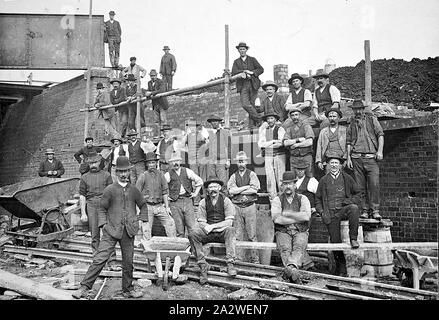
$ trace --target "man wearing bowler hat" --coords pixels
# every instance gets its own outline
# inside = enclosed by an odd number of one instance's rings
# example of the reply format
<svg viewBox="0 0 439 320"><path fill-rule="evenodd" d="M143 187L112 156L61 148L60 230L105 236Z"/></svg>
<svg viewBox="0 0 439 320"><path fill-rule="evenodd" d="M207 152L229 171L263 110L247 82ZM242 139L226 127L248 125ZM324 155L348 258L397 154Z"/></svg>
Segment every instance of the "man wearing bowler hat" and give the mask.
<svg viewBox="0 0 439 320"><path fill-rule="evenodd" d="M102 148L93 145L93 141L94 141L93 137L90 136L85 138L85 141L86 145L77 151L74 155L75 160L80 164L79 171L82 174L86 173L89 169L89 165L87 162L87 158L92 155L94 155L102 151Z"/></svg>
<svg viewBox="0 0 439 320"><path fill-rule="evenodd" d="M127 80L127 77L131 74L133 74L136 82L137 79L144 78L147 72L143 67L137 64L136 63L137 59L133 56L134 57L130 57L130 64L122 70L123 77Z"/></svg>
<svg viewBox="0 0 439 320"><path fill-rule="evenodd" d="M160 69L160 73L164 82L165 86L165 91L171 91L172 87L173 77L176 71L177 66L175 56L170 53L169 54L170 49L169 46L164 46L163 51L165 52L161 59Z"/></svg>
<svg viewBox="0 0 439 320"><path fill-rule="evenodd" d="M331 107L340 108L341 93L335 86L329 83L329 74L319 71L312 77L317 80L318 87L315 89L313 103L313 112L316 120L320 125L321 129L328 125L328 120L325 115L325 112L331 108Z"/></svg>
<svg viewBox="0 0 439 320"><path fill-rule="evenodd" d="M160 170L164 172L164 173L168 171L169 167L169 158L176 149L174 143L175 145L175 140L173 136L171 136L171 126L168 124L163 124L161 128L162 133L163 137L159 142L157 146L156 153L160 159Z"/></svg>
<svg viewBox="0 0 439 320"><path fill-rule="evenodd" d="M377 118L369 113L365 113L365 106L362 100L355 100L352 105L354 116L348 127L346 135L347 151L347 166L354 171L355 180L366 196L362 200L362 211L361 218L365 218L382 219L379 213L380 199L379 176L379 167L378 162L383 159L384 133L382 128Z"/></svg>
<svg viewBox="0 0 439 320"><path fill-rule="evenodd" d="M284 277L295 283L300 283L300 279L299 270L306 260L311 261L306 251L308 240L309 223L311 216L311 210L310 203L307 197L296 192L296 185L297 177L293 171L287 171L283 173L282 182L282 193L271 201L271 213L274 224L276 242L284 267Z"/></svg>
<svg viewBox="0 0 439 320"><path fill-rule="evenodd" d="M264 68L259 63L256 58L247 55L247 51L249 48L245 42L241 42L235 47L239 50L240 57L234 61L232 68L232 75L234 75L242 73L242 78L237 79L236 84L237 92L239 92L241 104L244 110L246 110L249 115L249 128L253 128L259 126L261 120L255 107L255 103L260 85L260 81L259 76L264 72Z"/></svg>
<svg viewBox="0 0 439 320"><path fill-rule="evenodd" d="M110 100L112 105L118 104L127 100L126 96L126 92L125 88L121 87L121 80L118 78L114 78L110 80L110 84L114 87L113 88L110 93ZM128 108L126 104L121 106L115 107L115 111L118 113L119 117L118 121L120 126L119 131L122 137L125 137L126 132L128 128Z"/></svg>
<svg viewBox="0 0 439 320"><path fill-rule="evenodd" d="M107 262L110 258L115 250L116 243L119 243L122 254L122 286L123 296L127 298L139 298L144 294L133 287L133 274L134 238L138 231L139 227L139 222L142 226L148 222L148 211L147 204L140 191L133 185L129 183L129 173L132 166L127 157L121 156L117 158L116 169L117 181L108 186L104 189L98 213L98 226L102 228L103 235L96 254L81 283L81 287L71 295L78 299L87 296L97 278ZM137 208L140 209L139 215L136 214Z"/></svg>
<svg viewBox="0 0 439 320"><path fill-rule="evenodd" d="M247 238L252 242L257 242L257 212L256 203L258 199L257 192L260 188L260 182L255 172L247 169L247 166L249 159L244 151L239 151L236 156L235 160L237 163L238 171L231 175L228 181L227 186L230 197L235 206L235 227L237 240L243 241ZM251 262L254 263L259 264L259 251L254 249L250 251L251 255ZM243 250L237 250L237 256L239 260L243 260Z"/></svg>
<svg viewBox="0 0 439 320"><path fill-rule="evenodd" d="M59 178L64 174L65 170L63 166L62 162L54 157L54 149L49 147L46 151L46 160L42 161L40 164L38 173L40 177Z"/></svg>
<svg viewBox="0 0 439 320"><path fill-rule="evenodd" d="M315 162L317 166L320 170L324 170L326 166L326 173L330 172L329 171L329 167L327 164L327 154L332 154L336 153L342 155L343 159L347 159L346 144L346 127L338 124L342 116L341 110L337 107L332 107L326 111L325 114L329 121L329 125L321 130L318 138L316 152Z"/></svg>
<svg viewBox="0 0 439 320"><path fill-rule="evenodd" d="M166 97L160 97L162 98L152 99L152 106L156 116L157 120L156 122L159 123L159 127L167 122L167 117L166 112L169 107L169 105ZM157 73L155 69L152 69L149 74L151 79L148 83L148 89L145 95L152 98L158 94L166 91L166 84L162 80L157 77Z"/></svg>
<svg viewBox="0 0 439 320"><path fill-rule="evenodd" d="M198 225L190 232L188 237L191 247L191 251L195 258L200 268L200 284L205 284L208 280L208 273L210 266L206 261L203 249L203 244L214 242L225 243L226 249L227 270L229 277L235 277L237 272L234 266L236 257L235 253L236 239L234 223L235 215L235 208L231 200L220 192L223 185L223 181L214 176L210 176L204 184L204 188L208 191L205 198L201 200L198 209Z"/></svg>
<svg viewBox="0 0 439 320"><path fill-rule="evenodd" d="M283 145L283 141L285 136L285 129L276 122L279 120L279 115L273 112L264 114L264 120L267 124L266 128L261 127L259 136L258 145L261 150L262 154L265 158L264 163L266 175L267 187L267 191L272 199L277 193L276 186L280 192L281 179L286 167L286 150Z"/></svg>
<svg viewBox="0 0 439 320"><path fill-rule="evenodd" d="M359 217L359 206L363 193L359 188L358 185L350 175L341 170L344 160L341 154L328 154L327 159L330 170L319 182L315 197L316 203L316 210L321 215L323 223L327 226L331 243L341 243L340 224L341 220L349 220L349 236L352 249L358 248L359 244L357 240L358 235ZM340 275L346 275L346 264L343 251L334 251L334 256L336 264L335 274Z"/></svg>
<svg viewBox="0 0 439 320"><path fill-rule="evenodd" d="M94 107L96 107L99 111L98 119L102 117L104 121L105 133L109 135L110 139L118 135L117 128L117 120L116 113L114 108L110 108L99 110L101 107L111 105L110 94L105 89L103 83L99 82L96 87L98 93L95 99Z"/></svg>
<svg viewBox="0 0 439 320"><path fill-rule="evenodd" d="M287 112L294 108L298 108L302 110L301 119L303 121L307 121L312 127L315 123L315 118L313 118L313 114L311 111L311 104L313 99L311 91L303 87L304 78L297 73L293 73L288 81L290 88L290 93L287 99L285 106ZM284 127L286 128L292 124L291 119L289 119L284 123Z"/></svg>
<svg viewBox="0 0 439 320"><path fill-rule="evenodd" d="M113 68L117 68L119 63L120 50L121 36L121 29L120 25L118 21L114 20L115 12L110 10L109 15L110 20L106 21L104 24L105 28L104 33L104 42L108 42L110 62Z"/></svg>

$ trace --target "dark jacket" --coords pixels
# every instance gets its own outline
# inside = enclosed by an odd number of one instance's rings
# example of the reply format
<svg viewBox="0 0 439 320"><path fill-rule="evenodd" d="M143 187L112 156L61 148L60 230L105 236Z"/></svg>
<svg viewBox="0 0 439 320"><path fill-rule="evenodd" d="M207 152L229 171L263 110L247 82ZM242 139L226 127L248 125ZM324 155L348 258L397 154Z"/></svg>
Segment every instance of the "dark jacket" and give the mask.
<svg viewBox="0 0 439 320"><path fill-rule="evenodd" d="M246 61L247 65L246 69L241 58L236 59L233 64L232 69L232 75L235 75L247 70L254 72L251 76L251 81L253 89L257 91L259 89L261 81L258 76L264 72L264 69L254 57L247 56ZM236 80L236 84L237 92L241 91L245 79L240 78Z"/></svg>
<svg viewBox="0 0 439 320"><path fill-rule="evenodd" d="M332 187L330 185L331 174L328 173L320 180L318 186L317 191L315 197L316 207L316 211L322 215L322 219L325 224L330 224L332 217L329 208L327 189ZM342 205L346 205L355 204L361 207L361 200L364 195L362 191L360 190L358 185L353 178L344 172L340 172L344 180L345 198Z"/></svg>
<svg viewBox="0 0 439 320"><path fill-rule="evenodd" d="M284 97L277 93L274 93L274 96L272 101L270 102L268 98L269 97L265 97L261 102L260 110L256 110L259 112L263 112L264 114L265 115L273 112L279 116L281 122L285 121L288 117L288 113L285 108L285 104L286 100Z"/></svg>
<svg viewBox="0 0 439 320"><path fill-rule="evenodd" d="M53 162L51 164L47 159L41 162L39 167L39 171L38 173L40 177L44 177L45 176L50 177L54 177L59 178L64 174L65 170L61 161L55 158L53 158ZM57 175L48 175L48 171L57 171Z"/></svg>
<svg viewBox="0 0 439 320"><path fill-rule="evenodd" d="M121 28L119 22L115 20L114 19L112 24L110 21L111 20L109 20L104 23L105 28L104 33L104 43L106 38L108 41L108 37L114 37L116 38L116 42L121 42Z"/></svg>
<svg viewBox="0 0 439 320"><path fill-rule="evenodd" d="M118 86L117 93L116 95L115 90L114 88L110 93L110 100L113 105L120 103L127 100L125 88L119 87ZM117 107L116 108L116 112L119 108L120 109L123 111L123 109L128 110L126 104L125 106Z"/></svg>
<svg viewBox="0 0 439 320"><path fill-rule="evenodd" d="M173 70L175 73L177 65L176 63L175 56L169 53L165 54L161 57L160 71L159 73L163 75L170 75Z"/></svg>
<svg viewBox="0 0 439 320"><path fill-rule="evenodd" d="M148 91L152 92L153 96L159 93L165 92L165 86L164 82L160 79L157 78L153 86L153 84L152 80L148 81ZM155 110L157 110L156 106L159 106L161 110L162 109L167 110L169 107L169 105L166 97L156 99L152 99L152 103L154 111Z"/></svg>
<svg viewBox="0 0 439 320"><path fill-rule="evenodd" d="M126 187L122 187L117 181L105 188L100 203L100 209L98 213L98 226L101 227L105 225L105 230L113 237L120 240L122 237L124 225L129 236L134 237L137 233L139 228L138 221L141 220L147 223L148 219L148 211L146 201L139 190L135 186L128 183ZM140 212L139 216L136 215L136 206L140 208Z"/></svg>
<svg viewBox="0 0 439 320"><path fill-rule="evenodd" d="M96 96L94 105L97 109L98 108L109 105L111 104L109 92L105 91L104 91ZM98 118L102 117L105 119L110 119L114 116L115 112L114 108L109 108L107 109L101 110L100 109Z"/></svg>

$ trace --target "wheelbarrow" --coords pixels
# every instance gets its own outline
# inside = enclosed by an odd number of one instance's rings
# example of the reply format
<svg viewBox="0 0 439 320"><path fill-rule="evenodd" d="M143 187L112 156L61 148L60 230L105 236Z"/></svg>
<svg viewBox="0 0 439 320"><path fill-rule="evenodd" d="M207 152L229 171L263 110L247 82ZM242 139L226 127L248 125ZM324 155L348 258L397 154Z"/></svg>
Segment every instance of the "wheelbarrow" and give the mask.
<svg viewBox="0 0 439 320"><path fill-rule="evenodd" d="M4 193L0 195L0 205L11 214L7 234L11 236L14 244L21 244L32 247L45 245L54 240L60 240L74 232L74 228L71 227L62 209L68 200L77 192L79 183L79 178L53 178L43 177L1 187ZM21 224L21 220L32 220L33 223ZM14 225L14 218L18 219L16 227Z"/></svg>

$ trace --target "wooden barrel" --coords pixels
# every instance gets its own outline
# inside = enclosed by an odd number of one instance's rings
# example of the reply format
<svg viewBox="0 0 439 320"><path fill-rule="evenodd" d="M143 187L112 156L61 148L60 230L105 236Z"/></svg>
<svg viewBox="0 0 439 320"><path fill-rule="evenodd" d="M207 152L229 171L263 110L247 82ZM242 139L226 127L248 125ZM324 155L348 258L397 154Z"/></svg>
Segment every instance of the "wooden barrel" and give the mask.
<svg viewBox="0 0 439 320"><path fill-rule="evenodd" d="M387 276L391 276L393 269L393 261L394 259L392 251L388 249L379 249L375 250L364 250L364 271L370 276L378 277ZM390 229L389 227L377 227L375 228L369 227L365 229L364 236L364 241L367 243L391 243L392 241Z"/></svg>
<svg viewBox="0 0 439 320"><path fill-rule="evenodd" d="M364 261L364 250L345 250L344 253L346 262L347 274L350 277L360 277L361 271ZM349 230L349 221L340 221L340 230L342 242L350 245ZM358 235L357 240L359 243L361 249L361 243L365 242L364 241L363 234L363 229L361 225L358 228Z"/></svg>

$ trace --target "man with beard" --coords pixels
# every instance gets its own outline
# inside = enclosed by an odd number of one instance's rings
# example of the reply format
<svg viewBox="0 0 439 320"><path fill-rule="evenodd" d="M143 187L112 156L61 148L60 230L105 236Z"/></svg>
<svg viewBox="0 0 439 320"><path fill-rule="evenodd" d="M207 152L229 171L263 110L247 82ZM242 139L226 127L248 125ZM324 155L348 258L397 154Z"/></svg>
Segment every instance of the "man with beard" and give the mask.
<svg viewBox="0 0 439 320"><path fill-rule="evenodd" d="M74 157L76 161L80 164L79 171L81 175L89 171L89 164L87 163L87 159L90 155L94 155L102 151L102 148L99 148L93 145L93 141L94 141L93 137L86 137L85 140L86 146L83 147L74 154Z"/></svg>
<svg viewBox="0 0 439 320"><path fill-rule="evenodd" d="M366 219L369 217L380 220L381 216L379 213L380 197L379 178L379 168L378 161L383 160L384 132L377 118L370 114L365 114L365 106L361 100L354 100L352 107L354 114L354 119L351 121L346 133L347 151L347 164L348 168L353 169L355 178L360 188L365 194L365 198L362 199L362 212L361 217Z"/></svg>
<svg viewBox="0 0 439 320"><path fill-rule="evenodd" d="M40 177L59 178L64 174L65 170L63 166L62 162L54 157L54 149L49 147L46 151L46 160L42 161L40 164L38 173Z"/></svg>
<svg viewBox="0 0 439 320"><path fill-rule="evenodd" d="M226 249L227 270L229 277L235 277L237 272L234 266L235 258L235 247L236 241L235 230L233 223L235 216L235 209L233 204L230 199L220 193L223 181L214 176L210 176L206 182L204 182L204 187L207 191L207 196L200 201L198 212L198 226L193 229L189 234L188 238L191 246L191 250L195 257L200 268L200 284L205 284L208 280L207 276L209 269L209 265L206 261L202 246L207 243L216 242L225 243Z"/></svg>
<svg viewBox="0 0 439 320"><path fill-rule="evenodd" d="M113 88L110 93L110 99L112 106L126 101L126 93L125 88L121 87L121 80L117 78L110 80L110 84L112 84ZM125 137L126 132L128 128L128 109L127 105L123 105L115 108L118 113L119 117L119 124L120 128L119 131L122 137Z"/></svg>
<svg viewBox="0 0 439 320"><path fill-rule="evenodd" d="M287 112L294 108L298 108L302 110L301 120L306 122L312 126L315 124L315 118L311 117L311 104L313 99L311 91L302 87L304 79L297 73L293 73L288 81L289 85L292 86L291 92L288 97L285 106ZM292 123L290 119L287 119L284 124L284 128L288 128Z"/></svg>
<svg viewBox="0 0 439 320"><path fill-rule="evenodd" d="M145 240L149 240L151 237L151 232L154 218L158 219L159 223L163 226L168 237L176 237L175 223L171 215L172 214L169 203L168 196L168 184L162 171L157 170L157 162L158 160L156 156L153 152L146 153L147 170L141 174L136 183L136 187L140 190L147 203L148 209L148 221L144 226L143 233Z"/></svg>
<svg viewBox="0 0 439 320"><path fill-rule="evenodd" d="M308 239L309 222L311 217L311 212L310 203L307 197L296 193L295 181L297 180L293 171L287 171L283 174L282 183L282 193L271 201L271 213L275 229L275 236L278 250L279 250L284 267L284 277L295 283L300 283L299 268L301 268L306 257L310 260L306 250Z"/></svg>
<svg viewBox="0 0 439 320"><path fill-rule="evenodd" d="M256 230L257 226L257 211L256 204L258 197L257 192L260 188L260 183L256 173L246 168L249 159L244 151L239 151L236 156L235 161L237 161L238 171L231 175L227 185L228 191L235 206L235 222L236 238L241 241L245 240L245 234L251 242L257 242L257 234ZM259 252L255 249L251 251L251 262L254 263L259 264ZM241 249L237 251L237 258L243 261L243 252Z"/></svg>
<svg viewBox="0 0 439 320"><path fill-rule="evenodd" d="M313 156L312 153L313 152L312 147L314 137L314 132L309 124L300 120L300 115L302 114L302 110L298 108L292 108L289 113L290 117L292 121L292 125L286 129L286 133L283 142L285 147L289 148L290 158L290 166L291 170L294 170L296 163L306 162L309 166L306 173L309 177L313 176L312 165Z"/></svg>
<svg viewBox="0 0 439 320"><path fill-rule="evenodd" d="M329 171L329 166L327 166L327 154L341 154L345 160L347 156L346 149L346 126L340 126L339 122L342 117L342 113L340 109L332 107L325 112L325 114L329 121L329 126L324 128L320 132L317 144L315 162L318 168L323 171L326 166L326 173L330 172Z"/></svg>
<svg viewBox="0 0 439 320"><path fill-rule="evenodd" d="M195 216L192 199L197 197L203 184L203 180L189 168L181 167L182 159L178 152L174 152L169 160L171 167L164 175L169 187L170 209L171 207L172 216L175 222L177 237L185 237L185 227L188 234L194 228L195 222ZM193 188L194 185L195 191Z"/></svg>
<svg viewBox="0 0 439 320"><path fill-rule="evenodd" d="M327 159L330 168L329 173L324 176L320 181L317 190L315 199L317 212L322 216L322 221L327 227L330 237L331 243L341 243L340 224L340 220L349 220L349 236L352 249L358 248L359 244L357 240L358 235L359 217L359 208L358 204L361 202L362 192L353 178L348 174L342 171L341 172L342 164L344 160L341 155L333 154L328 154ZM335 274L345 276L347 272L346 267L346 263L343 251L334 251L334 256L336 264Z"/></svg>
<svg viewBox="0 0 439 320"><path fill-rule="evenodd" d="M103 236L100 242L97 253L93 259L92 263L81 282L81 287L71 295L77 299L87 297L88 291L92 289L94 283L105 265L115 250L115 245L119 242L122 253L122 289L124 297L129 298L138 298L143 296L143 292L135 290L133 283L133 272L134 238L138 231L140 220L142 225L148 222L148 210L146 202L137 188L129 183L129 175L131 166L127 157L121 156L117 158L116 173L118 180L105 188L100 203L100 209L98 213L98 226L103 228ZM140 209L140 214L136 216L136 207Z"/></svg>
<svg viewBox="0 0 439 320"><path fill-rule="evenodd" d="M317 74L313 76L317 81L318 86L315 90L314 94L313 107L313 111L315 118L320 124L321 129L328 125L328 120L324 113L332 107L336 108L340 108L341 93L335 86L329 83L329 74L322 72L317 72Z"/></svg>
<svg viewBox="0 0 439 320"><path fill-rule="evenodd" d="M94 257L97 253L100 241L100 229L98 225L98 215L100 204L104 189L113 183L111 175L107 172L100 169L101 156L97 154L86 158L90 168L88 172L82 175L80 181L79 189L81 212L81 222L88 222L92 240L91 244ZM111 270L116 271L120 271L120 267L115 264L116 257L115 250L111 255L108 261Z"/></svg>
<svg viewBox="0 0 439 320"><path fill-rule="evenodd" d="M283 145L283 141L285 134L285 129L276 123L279 118L278 114L274 113L269 113L264 115L264 118L269 127L262 129L259 135L258 145L261 150L262 154L265 158L264 164L265 168L267 185L267 191L272 199L277 193L276 185L280 191L281 179L286 167L286 151Z"/></svg>

